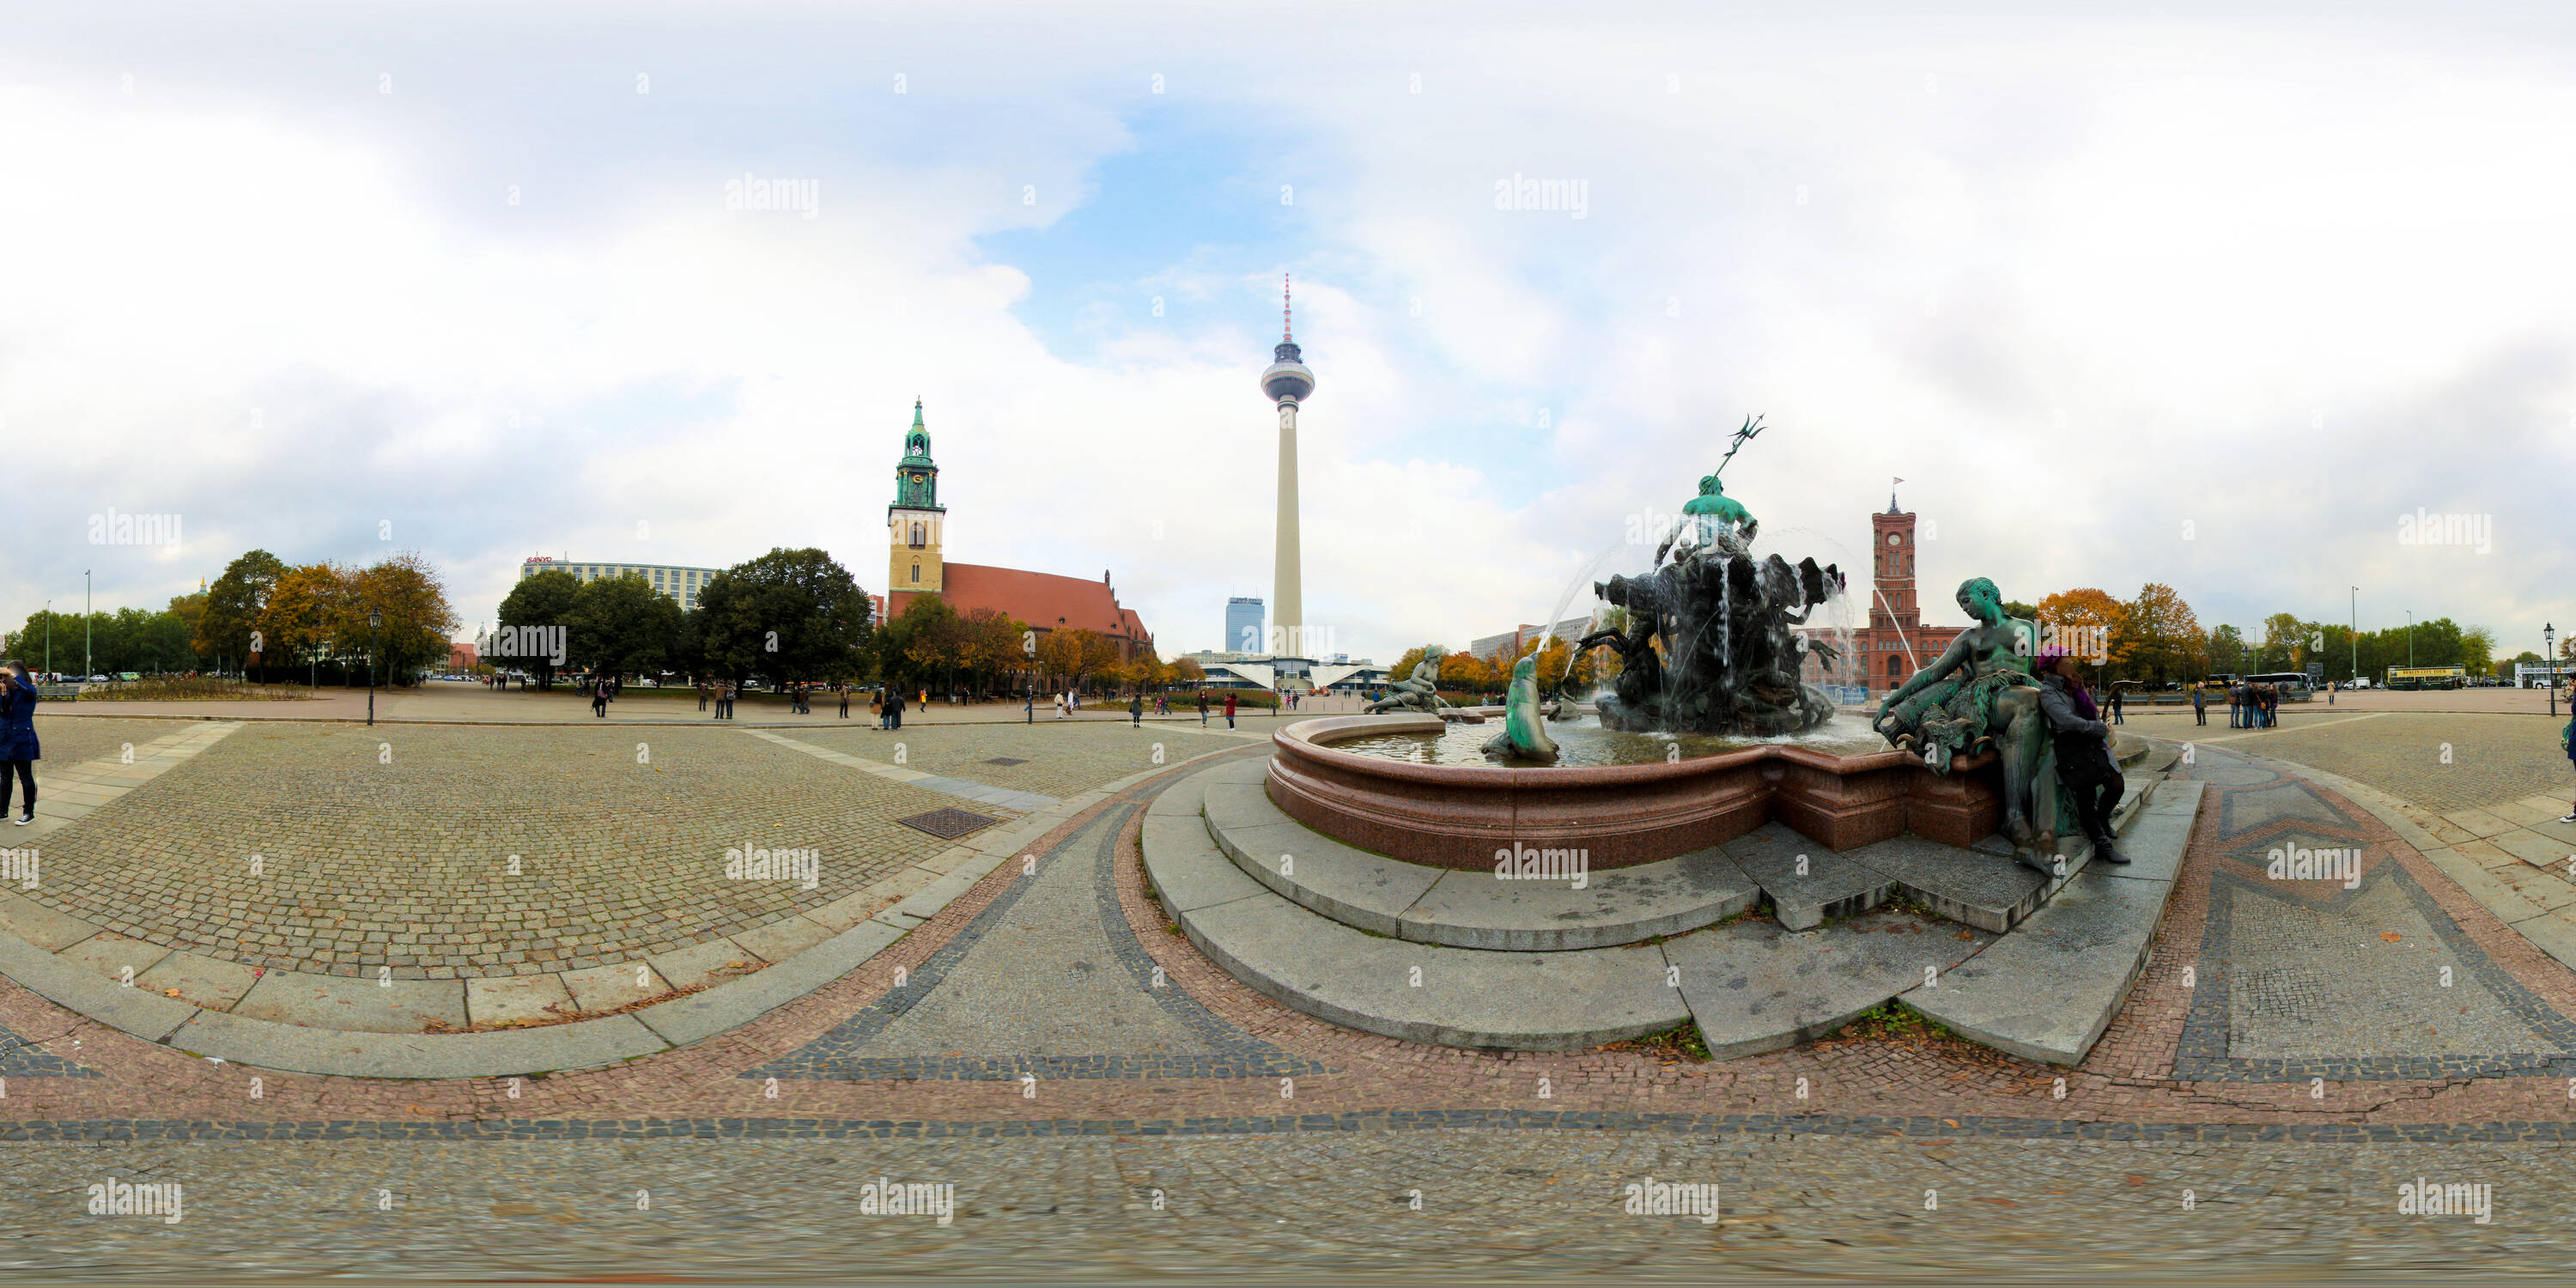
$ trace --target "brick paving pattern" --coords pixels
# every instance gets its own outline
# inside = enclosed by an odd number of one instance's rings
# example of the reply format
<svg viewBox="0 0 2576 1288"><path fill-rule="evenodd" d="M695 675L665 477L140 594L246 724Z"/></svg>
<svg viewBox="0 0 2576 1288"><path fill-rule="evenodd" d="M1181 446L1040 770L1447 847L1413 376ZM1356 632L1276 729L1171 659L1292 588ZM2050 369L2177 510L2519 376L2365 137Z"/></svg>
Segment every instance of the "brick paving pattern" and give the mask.
<svg viewBox="0 0 2576 1288"><path fill-rule="evenodd" d="M47 839L44 884L29 897L123 935L262 968L357 976L388 965L397 979L540 973L608 965L758 927L834 900L947 847L935 837L885 825L894 817L946 806L953 800L785 751L729 730L658 729L645 736L577 727L476 729L252 723L203 756ZM726 879L727 848L819 850L818 884Z"/></svg>

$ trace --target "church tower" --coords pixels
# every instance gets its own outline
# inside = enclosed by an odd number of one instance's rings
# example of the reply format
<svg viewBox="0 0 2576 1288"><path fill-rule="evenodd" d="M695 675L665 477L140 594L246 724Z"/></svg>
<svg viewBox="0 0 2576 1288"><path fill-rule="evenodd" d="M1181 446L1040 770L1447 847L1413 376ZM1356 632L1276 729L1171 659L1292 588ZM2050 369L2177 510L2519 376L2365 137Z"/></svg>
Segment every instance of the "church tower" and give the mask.
<svg viewBox="0 0 2576 1288"><path fill-rule="evenodd" d="M931 456L930 440L922 420L922 404L917 398L914 419L905 439L905 452L897 467L895 500L888 507L890 557L888 593L935 592L943 590L943 545L944 507L937 500L937 468Z"/></svg>

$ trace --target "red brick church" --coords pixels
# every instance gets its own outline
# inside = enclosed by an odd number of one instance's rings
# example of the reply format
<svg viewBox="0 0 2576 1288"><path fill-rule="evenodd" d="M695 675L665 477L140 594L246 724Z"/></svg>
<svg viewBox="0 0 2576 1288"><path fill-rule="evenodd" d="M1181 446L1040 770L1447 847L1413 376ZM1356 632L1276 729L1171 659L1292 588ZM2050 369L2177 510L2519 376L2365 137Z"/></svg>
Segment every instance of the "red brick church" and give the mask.
<svg viewBox="0 0 2576 1288"><path fill-rule="evenodd" d="M896 472L896 499L888 506L889 560L888 592L878 607L882 618L900 615L917 594L938 594L960 614L988 607L1024 622L1041 636L1060 630L1090 630L1113 640L1123 664L1153 651L1153 638L1135 612L1119 603L1106 570L1099 581L1034 571L952 562L944 557L945 506L938 500L938 474L919 401Z"/></svg>

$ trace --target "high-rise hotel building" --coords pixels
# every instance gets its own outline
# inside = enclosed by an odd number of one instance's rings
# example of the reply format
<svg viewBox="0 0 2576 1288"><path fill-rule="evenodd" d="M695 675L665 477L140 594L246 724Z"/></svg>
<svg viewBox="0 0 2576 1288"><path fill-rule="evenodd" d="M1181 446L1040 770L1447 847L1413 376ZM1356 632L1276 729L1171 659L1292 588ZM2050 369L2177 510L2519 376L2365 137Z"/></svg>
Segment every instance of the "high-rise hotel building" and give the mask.
<svg viewBox="0 0 2576 1288"><path fill-rule="evenodd" d="M566 570L585 583L609 577L632 576L646 580L653 589L678 601L684 610L694 610L700 588L721 569L632 563L596 563L537 556L523 562L522 579L547 570Z"/></svg>

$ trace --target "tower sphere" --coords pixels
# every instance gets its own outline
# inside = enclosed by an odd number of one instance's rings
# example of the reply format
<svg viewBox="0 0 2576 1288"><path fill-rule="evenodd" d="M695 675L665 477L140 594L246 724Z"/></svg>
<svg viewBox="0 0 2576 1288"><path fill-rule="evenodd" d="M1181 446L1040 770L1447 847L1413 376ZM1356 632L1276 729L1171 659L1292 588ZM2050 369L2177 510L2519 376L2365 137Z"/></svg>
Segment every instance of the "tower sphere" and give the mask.
<svg viewBox="0 0 2576 1288"><path fill-rule="evenodd" d="M1293 399L1301 403L1311 395L1315 385L1315 377L1311 370L1302 364L1298 346L1290 342L1282 342L1275 350L1276 361L1261 374L1260 385L1265 395L1275 402Z"/></svg>

